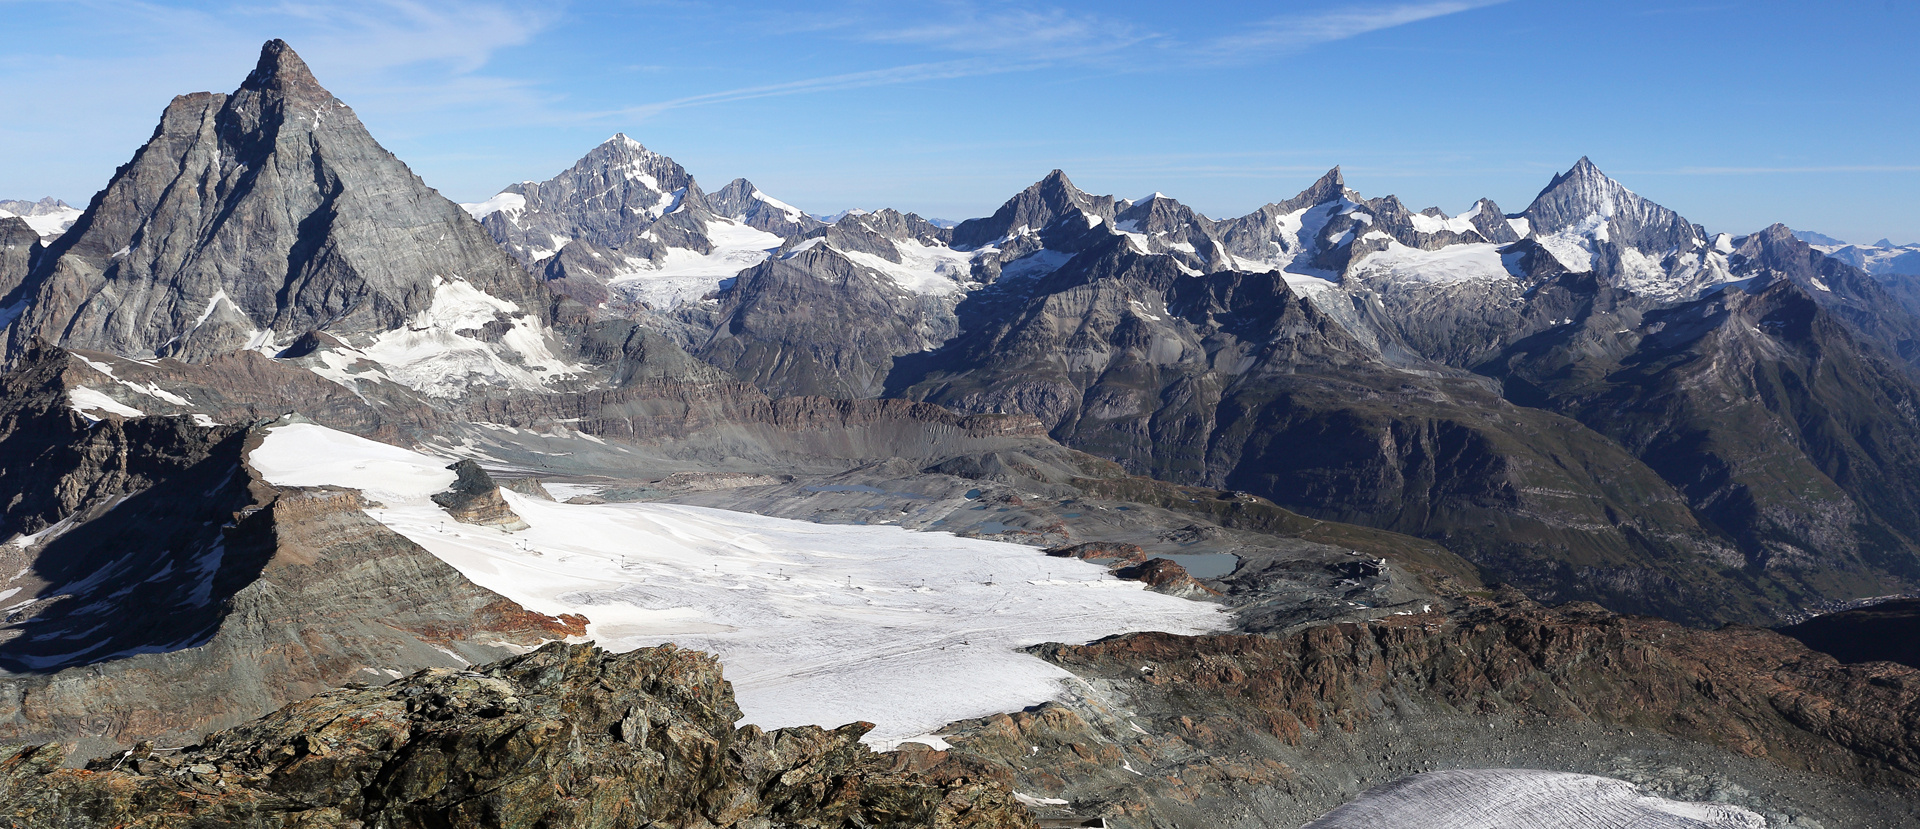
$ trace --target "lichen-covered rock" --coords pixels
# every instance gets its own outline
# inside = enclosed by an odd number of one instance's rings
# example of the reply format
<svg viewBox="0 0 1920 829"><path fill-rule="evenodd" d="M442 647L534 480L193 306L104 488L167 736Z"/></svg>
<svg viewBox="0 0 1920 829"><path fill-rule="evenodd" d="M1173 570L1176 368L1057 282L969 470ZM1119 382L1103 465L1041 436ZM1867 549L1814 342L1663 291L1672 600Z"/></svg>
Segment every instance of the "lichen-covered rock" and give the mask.
<svg viewBox="0 0 1920 829"><path fill-rule="evenodd" d="M1033 827L1033 818L993 774L942 773L937 760L873 753L858 741L870 726L860 722L829 730L812 726L771 731L732 725L741 715L713 656L668 645L615 655L589 645L558 644L472 671L428 670L381 688L352 687L321 694L171 755L142 746L90 762L85 770L61 769L64 751L51 746L26 747L0 763L0 824L22 827L137 826L628 827Z"/></svg>

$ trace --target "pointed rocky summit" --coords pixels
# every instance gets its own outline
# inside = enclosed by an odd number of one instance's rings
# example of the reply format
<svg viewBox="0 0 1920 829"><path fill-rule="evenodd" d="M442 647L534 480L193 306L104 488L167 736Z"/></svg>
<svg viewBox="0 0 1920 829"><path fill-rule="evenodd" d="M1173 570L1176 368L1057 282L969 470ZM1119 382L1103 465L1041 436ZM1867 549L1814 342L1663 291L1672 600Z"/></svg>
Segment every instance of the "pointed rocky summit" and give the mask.
<svg viewBox="0 0 1920 829"><path fill-rule="evenodd" d="M143 358L170 355L194 362L244 349L271 351L309 331L325 330L344 339L401 329L447 291L486 294L520 317L546 313L547 293L454 204L440 196L372 138L350 108L323 88L288 44L275 39L264 46L257 66L234 94L197 93L174 98L151 138L94 199L84 216L39 261L19 291L30 303L7 336L8 354L18 353L37 337L56 344Z"/></svg>

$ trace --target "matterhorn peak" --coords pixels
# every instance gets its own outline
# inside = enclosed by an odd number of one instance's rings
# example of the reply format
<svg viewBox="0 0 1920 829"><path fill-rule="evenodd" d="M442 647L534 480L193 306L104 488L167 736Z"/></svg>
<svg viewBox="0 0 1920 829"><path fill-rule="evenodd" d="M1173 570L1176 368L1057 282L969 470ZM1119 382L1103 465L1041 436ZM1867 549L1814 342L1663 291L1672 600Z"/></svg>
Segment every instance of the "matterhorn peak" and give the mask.
<svg viewBox="0 0 1920 829"><path fill-rule="evenodd" d="M412 325L448 289L484 298L474 301L538 315L547 306L548 294L465 217L377 143L348 107L328 94L284 40L266 42L257 66L233 95L203 93L175 98L146 146L118 171L61 244L36 264L28 286L34 300L11 327L8 351L18 353L37 336L67 348L84 348L140 359L166 355L194 363L245 349L271 350L311 330L364 341ZM463 285L449 289L438 274L458 274Z"/></svg>
<svg viewBox="0 0 1920 829"><path fill-rule="evenodd" d="M313 101L331 101L334 97L318 83L305 63L285 40L273 39L264 44L256 66L239 88L240 92L253 91L271 93Z"/></svg>

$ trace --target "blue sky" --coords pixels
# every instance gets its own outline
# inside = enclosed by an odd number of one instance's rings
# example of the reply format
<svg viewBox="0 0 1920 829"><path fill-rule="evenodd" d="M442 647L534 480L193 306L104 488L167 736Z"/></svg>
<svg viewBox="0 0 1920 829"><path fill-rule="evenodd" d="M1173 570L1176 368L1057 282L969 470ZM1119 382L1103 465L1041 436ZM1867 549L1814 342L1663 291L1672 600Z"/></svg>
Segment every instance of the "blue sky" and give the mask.
<svg viewBox="0 0 1920 829"><path fill-rule="evenodd" d="M0 0L0 83L10 104L0 119L0 197L56 196L81 205L145 139L172 94L237 87L267 37L285 37L385 145L451 198L478 201L511 181L547 178L617 130L679 160L710 190L739 175L812 212L890 206L948 219L980 215L1057 166L1088 191L1134 197L1161 190L1212 216L1237 215L1293 194L1337 163L1354 189L1458 213L1482 195L1517 213L1554 173L1586 154L1618 180L1715 231L1747 232L1776 221L1857 241L1920 242L1920 78L1909 58L1920 4L1879 0L1846 3L1593 0L1408 0L1404 2L921 2L713 3L667 0L585 4L339 0L295 4L127 2L123 0Z"/></svg>

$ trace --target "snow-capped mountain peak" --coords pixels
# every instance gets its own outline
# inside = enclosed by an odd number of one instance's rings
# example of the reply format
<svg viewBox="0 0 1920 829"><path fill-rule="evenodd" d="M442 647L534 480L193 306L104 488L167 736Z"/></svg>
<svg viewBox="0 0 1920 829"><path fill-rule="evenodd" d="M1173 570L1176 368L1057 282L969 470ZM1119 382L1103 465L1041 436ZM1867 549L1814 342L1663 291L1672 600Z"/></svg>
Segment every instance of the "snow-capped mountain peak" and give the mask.
<svg viewBox="0 0 1920 829"><path fill-rule="evenodd" d="M713 247L706 237L706 219L711 216L705 196L689 173L677 163L620 132L594 148L572 166L547 181L514 184L482 203L464 205L512 255L528 265L546 261L571 242L579 241L643 261L660 263L667 248L682 247L705 254Z"/></svg>
<svg viewBox="0 0 1920 829"><path fill-rule="evenodd" d="M49 243L64 233L84 212L50 196L37 201L15 200L0 200L0 219L15 217L22 219L44 240Z"/></svg>
<svg viewBox="0 0 1920 829"><path fill-rule="evenodd" d="M1605 272L1621 287L1658 299L1678 299L1694 295L1707 286L1728 278L1724 262L1713 261L1706 231L1670 209L1642 197L1605 175L1590 159L1583 157L1572 169L1555 177L1519 218L1525 221L1530 235L1570 272Z"/></svg>
<svg viewBox="0 0 1920 829"><path fill-rule="evenodd" d="M1056 169L1007 201L990 217L966 220L953 229L953 242L956 247L967 249L983 247L1019 237L1025 233L1037 233L1051 226L1062 217L1072 215L1112 222L1117 208L1115 200L1109 196L1093 197L1074 186L1063 171Z"/></svg>
<svg viewBox="0 0 1920 829"><path fill-rule="evenodd" d="M782 236L802 235L824 225L822 222L794 206L766 194L745 178L736 178L721 189L708 195L709 206L716 215L727 217L759 230Z"/></svg>
<svg viewBox="0 0 1920 829"><path fill-rule="evenodd" d="M1897 245L1885 237L1872 245L1854 245L1820 234L1797 231L1793 234L1826 255L1876 275L1902 274L1907 275L1920 275L1920 244Z"/></svg>

